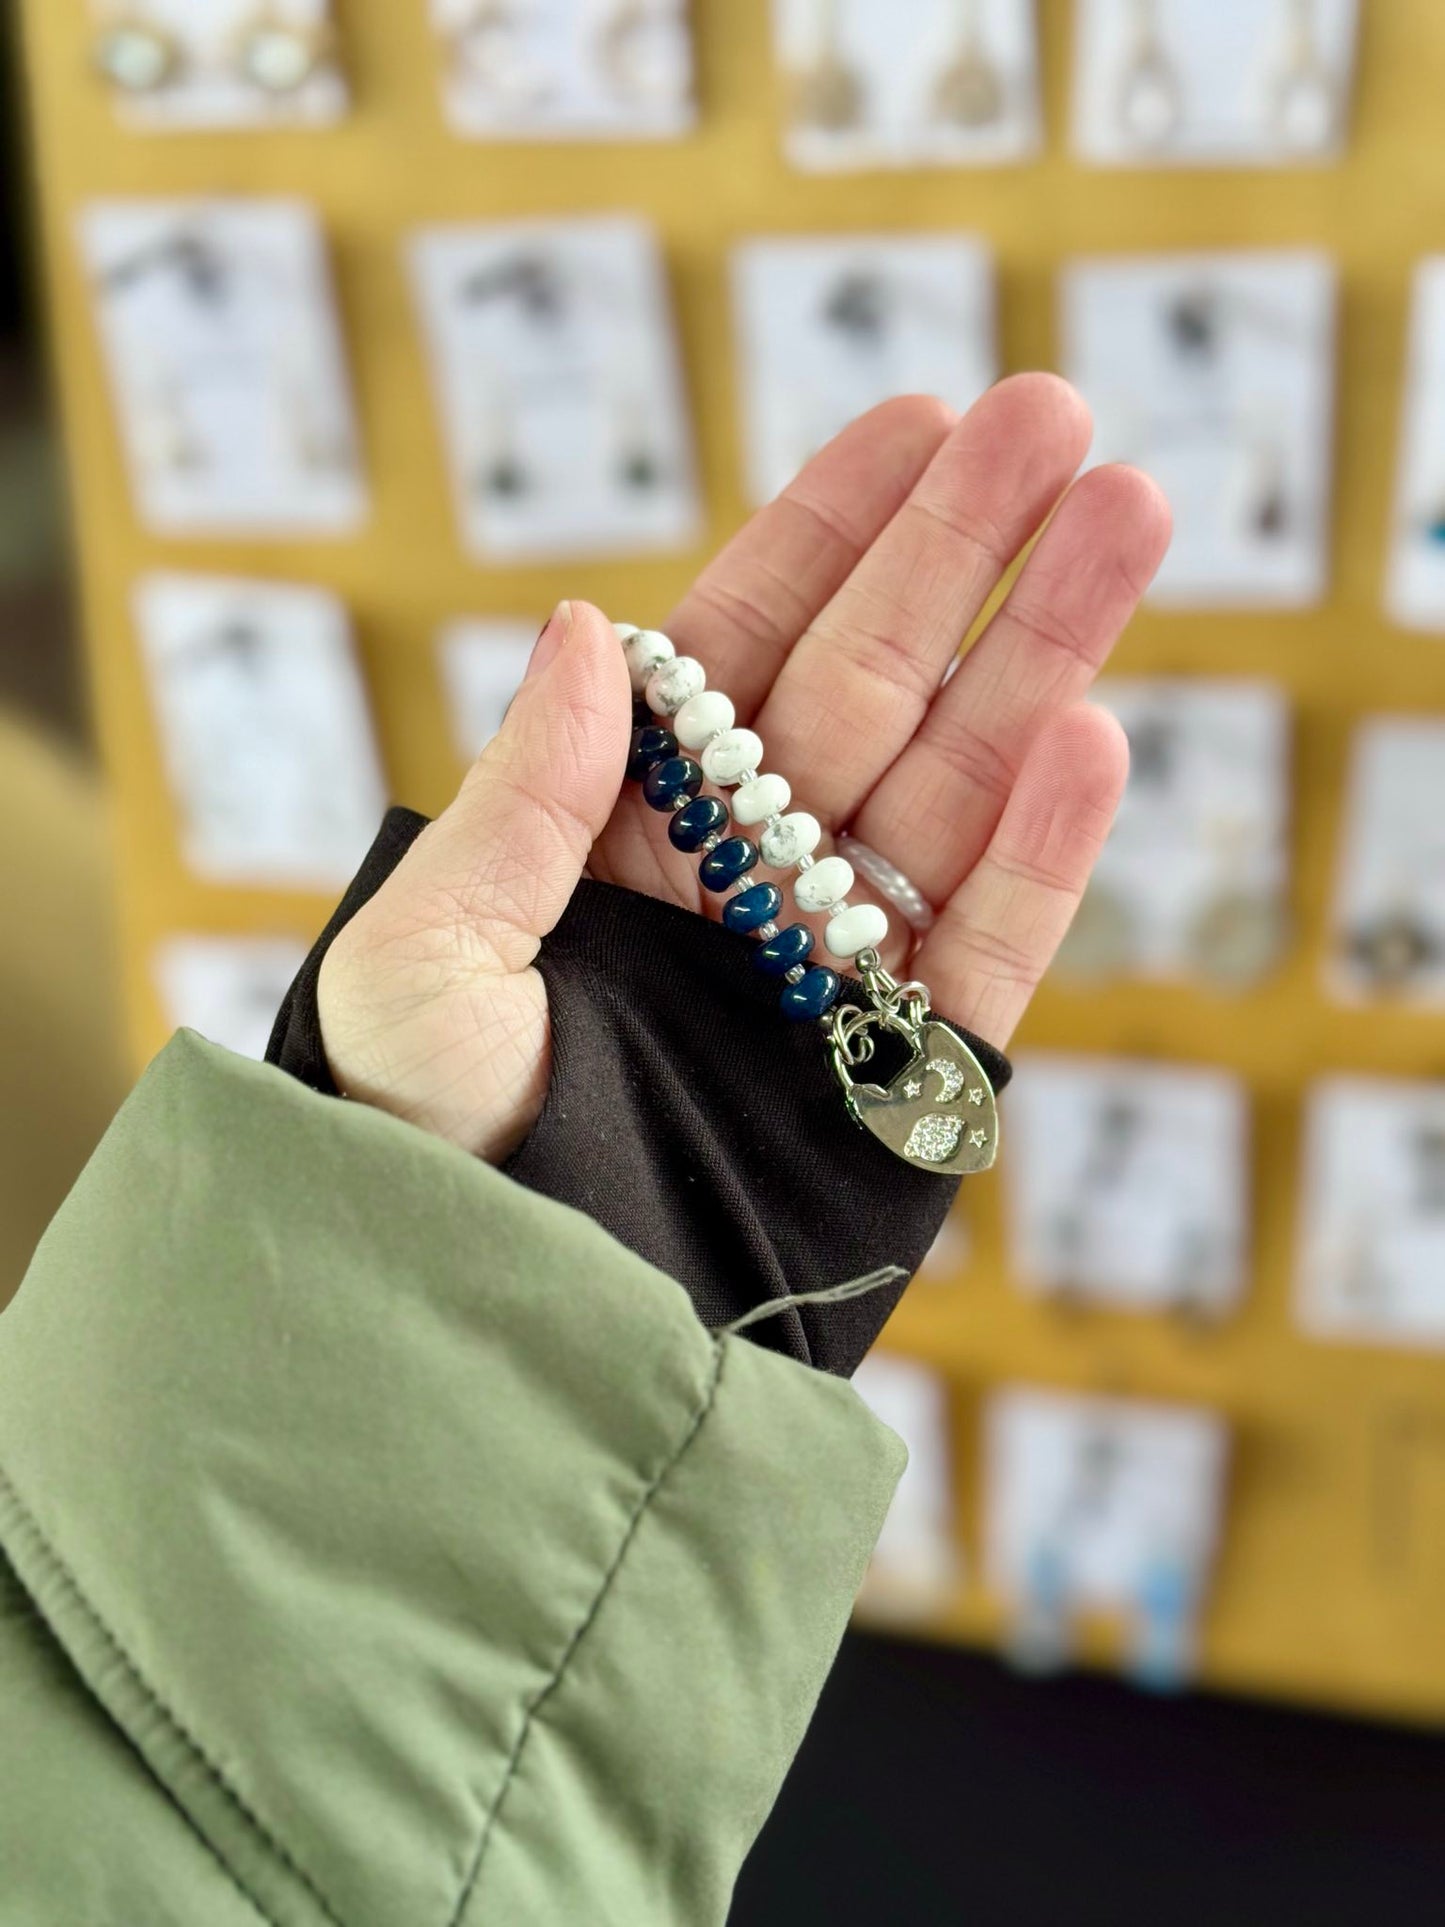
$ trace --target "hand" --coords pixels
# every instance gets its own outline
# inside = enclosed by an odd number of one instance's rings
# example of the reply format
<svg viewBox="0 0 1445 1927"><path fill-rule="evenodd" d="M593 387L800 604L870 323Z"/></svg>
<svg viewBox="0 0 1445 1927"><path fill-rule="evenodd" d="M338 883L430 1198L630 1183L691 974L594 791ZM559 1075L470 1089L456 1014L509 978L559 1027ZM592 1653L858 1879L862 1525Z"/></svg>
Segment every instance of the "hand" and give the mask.
<svg viewBox="0 0 1445 1927"><path fill-rule="evenodd" d="M847 428L722 550L663 626L764 738L766 762L828 830L845 826L908 873L939 913L906 970L930 985L935 1009L1004 1048L1067 929L1113 817L1127 772L1127 746L1116 720L1082 700L1164 554L1170 523L1161 493L1136 470L1102 466L1071 482L1091 438L1083 401L1060 379L1034 373L1001 382L961 418L935 399L888 401ZM383 888L336 939L319 977L323 1037L337 1086L496 1161L507 1155L536 1121L550 1072L545 987L531 963L584 873L718 915L719 907L623 774L631 728L628 677L610 622L586 603L563 603L545 629L501 731ZM1047 521L1010 592L949 681L942 679L1002 576ZM908 936L892 911L890 942ZM870 899L861 877L849 900Z"/></svg>

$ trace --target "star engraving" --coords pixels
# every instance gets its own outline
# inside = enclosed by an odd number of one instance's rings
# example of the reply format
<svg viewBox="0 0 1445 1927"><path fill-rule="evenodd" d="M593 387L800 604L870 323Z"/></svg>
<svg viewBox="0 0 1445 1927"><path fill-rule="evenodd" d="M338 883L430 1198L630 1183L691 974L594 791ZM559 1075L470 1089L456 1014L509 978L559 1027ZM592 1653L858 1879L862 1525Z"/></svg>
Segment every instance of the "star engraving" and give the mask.
<svg viewBox="0 0 1445 1927"><path fill-rule="evenodd" d="M970 1088L968 1092L968 1099L971 1106L982 1106L986 1094L982 1088Z"/></svg>
<svg viewBox="0 0 1445 1927"><path fill-rule="evenodd" d="M904 1086L905 1095L912 1100L918 1098L922 1092L922 1082L916 1079L910 1079Z"/></svg>
<svg viewBox="0 0 1445 1927"><path fill-rule="evenodd" d="M974 1147L981 1148L987 1143L987 1132L983 1129L975 1129L969 1133L969 1144Z"/></svg>

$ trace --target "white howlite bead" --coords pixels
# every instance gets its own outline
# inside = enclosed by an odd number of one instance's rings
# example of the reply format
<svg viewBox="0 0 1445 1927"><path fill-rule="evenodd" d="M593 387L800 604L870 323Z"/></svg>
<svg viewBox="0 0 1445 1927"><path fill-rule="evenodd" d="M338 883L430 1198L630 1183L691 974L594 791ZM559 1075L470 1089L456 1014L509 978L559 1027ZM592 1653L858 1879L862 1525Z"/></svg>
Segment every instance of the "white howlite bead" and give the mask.
<svg viewBox="0 0 1445 1927"><path fill-rule="evenodd" d="M735 720L735 706L724 692L705 690L686 701L675 713L672 723L672 730L681 746L690 750L700 750L717 735L732 728Z"/></svg>
<svg viewBox="0 0 1445 1927"><path fill-rule="evenodd" d="M797 877L793 887L794 900L800 909L808 912L828 910L845 899L855 880L852 866L842 857L832 855L823 858Z"/></svg>
<svg viewBox="0 0 1445 1927"><path fill-rule="evenodd" d="M639 633L638 626L627 623L613 623L614 631L620 643L624 645Z"/></svg>
<svg viewBox="0 0 1445 1927"><path fill-rule="evenodd" d="M818 819L808 812L798 811L784 816L775 824L771 824L762 832L759 843L762 860L767 866L777 869L789 869L813 852L821 839L822 829Z"/></svg>
<svg viewBox="0 0 1445 1927"><path fill-rule="evenodd" d="M730 728L714 738L703 748L700 759L705 776L712 782L722 785L734 783L748 771L754 769L762 758L763 746L758 734L747 728Z"/></svg>
<svg viewBox="0 0 1445 1927"><path fill-rule="evenodd" d="M674 645L666 635L659 631L642 629L636 631L624 641L623 650L634 695L641 695L651 677L659 667L673 659L675 655Z"/></svg>
<svg viewBox="0 0 1445 1927"><path fill-rule="evenodd" d="M785 810L791 799L791 787L784 777L774 774L762 774L739 787L732 803L732 815L737 823L747 826L761 822Z"/></svg>
<svg viewBox="0 0 1445 1927"><path fill-rule="evenodd" d="M824 941L829 953L841 959L851 959L864 949L881 946L887 934L888 920L885 912L879 907L870 903L861 903L840 910L830 918L825 928Z"/></svg>
<svg viewBox="0 0 1445 1927"><path fill-rule="evenodd" d="M659 715L673 716L685 703L705 691L706 675L702 664L695 659L684 656L663 663L646 682L645 699L652 710Z"/></svg>

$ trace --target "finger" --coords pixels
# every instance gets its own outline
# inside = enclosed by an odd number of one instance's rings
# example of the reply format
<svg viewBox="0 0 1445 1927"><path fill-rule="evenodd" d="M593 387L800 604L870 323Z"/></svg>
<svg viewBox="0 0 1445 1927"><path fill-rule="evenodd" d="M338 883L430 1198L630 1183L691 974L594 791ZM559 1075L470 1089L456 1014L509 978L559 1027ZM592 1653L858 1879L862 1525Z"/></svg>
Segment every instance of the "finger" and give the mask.
<svg viewBox="0 0 1445 1927"><path fill-rule="evenodd" d="M1128 749L1123 730L1113 716L1099 707L1080 705L1050 717L1031 744L993 837L977 866L949 900L911 966L930 989L934 1008L1004 1049L1067 930L1109 830L1127 777Z"/></svg>
<svg viewBox="0 0 1445 1927"><path fill-rule="evenodd" d="M592 845L613 811L622 785L630 732L630 696L626 668L611 623L591 604L561 602L540 637L527 672L499 731L473 765L453 803L421 837L391 882L405 891L429 928L445 917L479 967L513 972L526 968L574 892Z"/></svg>
<svg viewBox="0 0 1445 1927"><path fill-rule="evenodd" d="M799 797L830 828L848 820L913 735L961 641L1010 563L1046 516L1087 450L1090 434L1088 412L1075 391L1057 377L1033 373L1002 382L977 402L949 434L908 499L789 656L755 724L766 745L768 767L787 772Z"/></svg>
<svg viewBox="0 0 1445 1927"><path fill-rule="evenodd" d="M932 703L914 739L864 803L853 826L863 842L903 861L912 879L930 902L944 903L981 858L1017 779L1027 747L1046 715L1083 698L1134 610L1168 545L1171 517L1157 485L1133 468L1102 467L1084 476L1071 488L1034 550L1002 608Z"/></svg>
<svg viewBox="0 0 1445 1927"><path fill-rule="evenodd" d="M945 402L926 396L904 396L885 402L854 421L810 461L777 499L757 513L705 569L664 626L680 651L698 657L706 666L711 685L729 693L743 722L755 715L786 655L899 509L959 417Z"/></svg>

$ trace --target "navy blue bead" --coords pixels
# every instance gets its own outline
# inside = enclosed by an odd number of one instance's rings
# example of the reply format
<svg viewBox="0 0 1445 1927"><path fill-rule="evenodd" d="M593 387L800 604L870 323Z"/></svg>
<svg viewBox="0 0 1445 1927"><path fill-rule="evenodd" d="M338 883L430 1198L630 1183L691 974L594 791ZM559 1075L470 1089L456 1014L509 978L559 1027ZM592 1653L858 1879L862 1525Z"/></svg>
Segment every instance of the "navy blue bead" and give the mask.
<svg viewBox="0 0 1445 1927"><path fill-rule="evenodd" d="M643 795L648 804L659 811L668 811L674 808L676 799L682 796L695 797L702 786L703 772L699 764L688 756L673 754L651 766L643 780Z"/></svg>
<svg viewBox="0 0 1445 1927"><path fill-rule="evenodd" d="M825 966L815 966L807 971L800 981L786 985L781 995L780 1006L784 1016L795 1021L816 1019L826 1014L838 997L841 988L838 974Z"/></svg>
<svg viewBox="0 0 1445 1927"><path fill-rule="evenodd" d="M671 732L658 725L649 724L633 732L627 771L628 780L641 782L655 765L677 754L678 744Z"/></svg>
<svg viewBox="0 0 1445 1927"><path fill-rule="evenodd" d="M727 807L718 797L700 796L675 812L668 826L669 838L675 848L688 853L697 851L709 836L719 834L726 828L729 819Z"/></svg>
<svg viewBox="0 0 1445 1927"><path fill-rule="evenodd" d="M805 961L814 946L814 933L805 924L795 924L782 930L774 937L758 945L753 954L754 966L766 975L781 976L795 966Z"/></svg>
<svg viewBox="0 0 1445 1927"><path fill-rule="evenodd" d="M732 836L723 841L705 857L699 867L700 879L705 888L715 892L726 890L733 882L753 869L759 860L759 852L756 845L744 837Z"/></svg>
<svg viewBox="0 0 1445 1927"><path fill-rule="evenodd" d="M761 883L752 886L728 901L723 910L723 921L727 928L738 933L749 933L775 918L782 905L782 895L779 887L771 883Z"/></svg>
<svg viewBox="0 0 1445 1927"><path fill-rule="evenodd" d="M634 729L651 726L653 719L651 708L643 698L634 698L632 708Z"/></svg>

